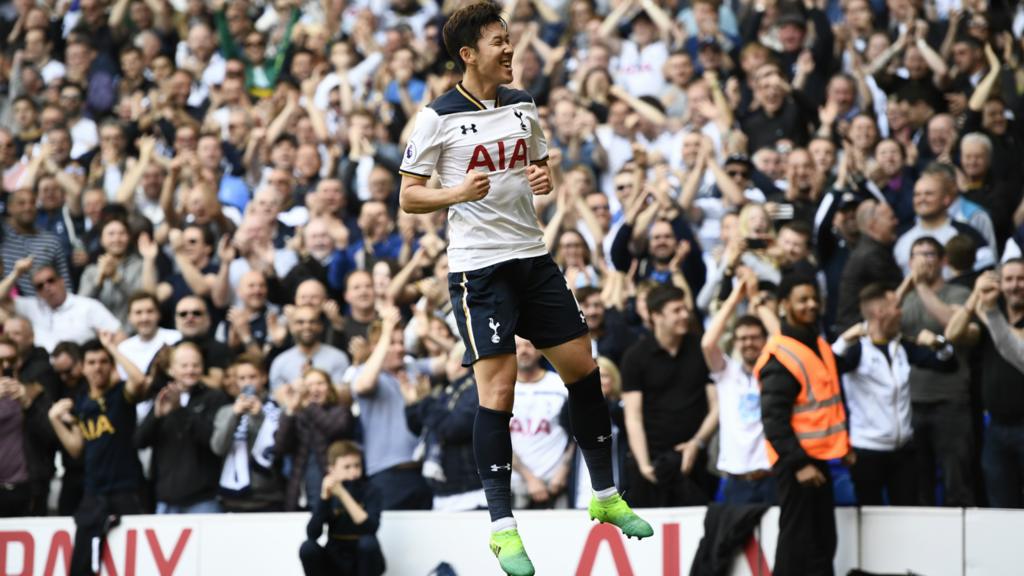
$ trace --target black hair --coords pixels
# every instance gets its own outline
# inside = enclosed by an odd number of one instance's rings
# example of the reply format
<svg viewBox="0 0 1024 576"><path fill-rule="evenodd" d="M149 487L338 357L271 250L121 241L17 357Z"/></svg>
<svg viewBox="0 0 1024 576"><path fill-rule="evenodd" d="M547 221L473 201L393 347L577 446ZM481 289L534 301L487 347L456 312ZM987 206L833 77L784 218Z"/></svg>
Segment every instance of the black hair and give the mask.
<svg viewBox="0 0 1024 576"><path fill-rule="evenodd" d="M460 54L460 50L464 47L475 49L478 41L480 40L482 31L486 26L497 23L507 28L507 24L502 16L502 7L497 3L489 0L468 5L454 12L445 24L442 32L445 47L460 72L465 73L466 65Z"/></svg>
<svg viewBox="0 0 1024 576"><path fill-rule="evenodd" d="M83 358L83 354L81 348L76 342L70 341L61 341L56 345L51 353L50 357L57 357L63 354L66 354L71 357L74 362L81 362Z"/></svg>
<svg viewBox="0 0 1024 576"><path fill-rule="evenodd" d="M182 230L183 232L191 228L195 228L199 230L202 235L205 245L216 248L217 237L209 226L193 222L186 225Z"/></svg>
<svg viewBox="0 0 1024 576"><path fill-rule="evenodd" d="M981 50L983 47L982 43L974 37L966 34L957 37L954 43L962 43L967 45L974 49Z"/></svg>
<svg viewBox="0 0 1024 576"><path fill-rule="evenodd" d="M940 259L945 257L945 247L935 238L931 236L922 236L913 242L911 248L911 255L913 252L913 248L923 244L932 246L936 251L937 255Z"/></svg>
<svg viewBox="0 0 1024 576"><path fill-rule="evenodd" d="M105 219L101 219L99 226L99 234L102 238L103 231L107 228L106 227L112 224L117 223L121 224L126 230L130 238L132 234L131 229L126 220L121 218L112 216L112 217Z"/></svg>
<svg viewBox="0 0 1024 576"><path fill-rule="evenodd" d="M129 234L131 230L127 223L129 215L128 209L125 205L118 203L104 205L100 212L100 229L110 220L117 220L122 222L125 226L129 228ZM99 189L98 187L91 187L87 190L92 190Z"/></svg>
<svg viewBox="0 0 1024 576"><path fill-rule="evenodd" d="M106 355L111 363L113 363L114 359L111 353L96 339L88 341L81 346L81 353L83 360L87 355L88 353L95 352L101 352Z"/></svg>
<svg viewBox="0 0 1024 576"><path fill-rule="evenodd" d="M664 105L659 98L649 95L639 97L641 101L656 109L663 114L667 112Z"/></svg>
<svg viewBox="0 0 1024 576"><path fill-rule="evenodd" d="M736 322L733 329L734 334L740 327L753 327L757 328L761 331L762 335L767 336L767 330L762 321L758 318L752 315L747 314L740 317Z"/></svg>
<svg viewBox="0 0 1024 576"><path fill-rule="evenodd" d="M810 245L813 234L813 230L810 224L803 220L794 220L787 222L780 227L780 231L783 229L787 229L803 237L807 240L808 246Z"/></svg>
<svg viewBox="0 0 1024 576"><path fill-rule="evenodd" d="M673 285L668 285L662 284L651 289L647 296L647 306L650 314L659 313L671 302L687 299L684 291Z"/></svg>
<svg viewBox="0 0 1024 576"><path fill-rule="evenodd" d="M816 280L812 275L803 273L795 272L783 276L779 284L778 291L778 296L780 300L784 300L788 298L791 293L796 287L804 285L811 285L817 294L818 292L818 285Z"/></svg>
<svg viewBox="0 0 1024 576"><path fill-rule="evenodd" d="M275 148L279 145L286 142L291 144L293 147L298 148L299 145L297 137L293 134L289 133L283 133L274 139L271 147Z"/></svg>

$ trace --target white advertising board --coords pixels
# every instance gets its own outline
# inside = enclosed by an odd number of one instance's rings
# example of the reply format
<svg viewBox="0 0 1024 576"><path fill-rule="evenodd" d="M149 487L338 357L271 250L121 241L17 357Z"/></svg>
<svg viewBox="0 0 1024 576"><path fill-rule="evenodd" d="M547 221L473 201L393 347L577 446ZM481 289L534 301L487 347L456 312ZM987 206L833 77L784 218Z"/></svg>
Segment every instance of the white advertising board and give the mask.
<svg viewBox="0 0 1024 576"><path fill-rule="evenodd" d="M1021 574L1015 554L1024 526L1024 511L1004 511L908 508L839 508L836 513L839 542L835 563L837 575L858 567L869 571L951 575L984 575ZM104 553L103 574L114 576L176 576L239 574L283 576L302 573L297 551L304 539L308 513L281 514L165 516L128 516L111 533ZM704 508L644 510L655 529L654 537L643 541L627 540L614 528L589 522L584 511L524 511L517 513L521 533L540 574L587 576L686 576L703 532ZM378 535L388 563L388 575L425 576L442 560L452 565L459 576L499 574L487 547L487 513L386 512ZM75 528L70 518L0 519L0 574L7 576L51 576L67 574ZM730 573L734 576L765 576L770 574L778 532L778 509L772 509L764 517L753 539L736 556Z"/></svg>

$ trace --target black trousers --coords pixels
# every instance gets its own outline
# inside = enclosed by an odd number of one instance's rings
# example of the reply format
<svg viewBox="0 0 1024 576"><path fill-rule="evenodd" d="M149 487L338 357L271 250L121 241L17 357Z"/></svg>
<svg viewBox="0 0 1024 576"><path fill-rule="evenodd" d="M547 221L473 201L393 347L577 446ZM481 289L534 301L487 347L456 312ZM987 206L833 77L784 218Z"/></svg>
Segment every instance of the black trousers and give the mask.
<svg viewBox="0 0 1024 576"><path fill-rule="evenodd" d="M773 572L774 576L833 576L833 560L837 546L837 539L832 481L827 463L820 461L811 461L826 476L827 482L821 487L804 486L796 480L796 469L777 469L777 488L781 510L779 523L780 529Z"/></svg>
<svg viewBox="0 0 1024 576"><path fill-rule="evenodd" d="M93 550L101 551L103 543L109 530L118 524L120 515L141 514L145 512L140 494L133 492L123 492L103 495L85 495L74 517L76 526L75 538L70 571L70 576L90 576L99 573L100 559L98 555L94 558Z"/></svg>
<svg viewBox="0 0 1024 576"><path fill-rule="evenodd" d="M66 471L62 482L58 499L58 515L63 516L73 516L79 507L84 495L84 482L81 474L71 474Z"/></svg>
<svg viewBox="0 0 1024 576"><path fill-rule="evenodd" d="M917 463L915 459L915 451L911 443L894 451L880 451L856 448L857 461L850 471L858 505L877 506L884 504L883 493L888 496L888 504L895 506L915 506L918 502Z"/></svg>
<svg viewBox="0 0 1024 576"><path fill-rule="evenodd" d="M48 516L49 479L35 481L30 483L30 499L28 516Z"/></svg>
<svg viewBox="0 0 1024 576"><path fill-rule="evenodd" d="M4 518L15 517L21 517L30 515L31 509L31 492L30 485L26 482L15 484L0 484L0 517Z"/></svg>
<svg viewBox="0 0 1024 576"><path fill-rule="evenodd" d="M378 489L382 499L382 510L431 510L433 501L433 494L426 482L419 468L405 468L396 466L379 472L369 478L369 482Z"/></svg>
<svg viewBox="0 0 1024 576"><path fill-rule="evenodd" d="M708 504L714 492L711 486L715 480L707 470L707 457L705 451L700 451L693 468L687 476L681 473L681 454L674 451L652 454L651 459L658 482L654 485L641 475L636 461L631 454L627 457L626 472L630 487L627 497L631 506L638 508L697 506Z"/></svg>
<svg viewBox="0 0 1024 576"><path fill-rule="evenodd" d="M936 506L936 465L942 469L944 494L943 505L955 507L970 507L975 505L973 463L975 450L969 404L952 402L912 403L912 422L918 470L918 501L921 506Z"/></svg>
<svg viewBox="0 0 1024 576"><path fill-rule="evenodd" d="M378 542L374 535L365 535L356 540L328 540L325 546L320 546L316 541L308 540L301 545L299 553L305 576L379 576L385 572L385 561Z"/></svg>

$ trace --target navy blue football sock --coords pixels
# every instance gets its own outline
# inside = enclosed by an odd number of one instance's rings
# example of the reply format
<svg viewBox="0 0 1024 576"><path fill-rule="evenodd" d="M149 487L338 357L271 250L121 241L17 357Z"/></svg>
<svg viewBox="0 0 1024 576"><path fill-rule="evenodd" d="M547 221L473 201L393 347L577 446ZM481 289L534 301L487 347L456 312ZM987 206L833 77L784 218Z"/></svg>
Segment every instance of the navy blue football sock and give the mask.
<svg viewBox="0 0 1024 576"><path fill-rule="evenodd" d="M485 492L491 522L512 517L512 501L510 484L512 468L511 463L513 454L509 426L512 413L502 412L479 406L474 422L473 447L479 475Z"/></svg>
<svg viewBox="0 0 1024 576"><path fill-rule="evenodd" d="M576 441L582 452L591 478L592 489L596 492L614 487L612 460L612 438L611 423L607 405L601 390L600 373L596 367L592 372L579 381L568 385L569 414Z"/></svg>

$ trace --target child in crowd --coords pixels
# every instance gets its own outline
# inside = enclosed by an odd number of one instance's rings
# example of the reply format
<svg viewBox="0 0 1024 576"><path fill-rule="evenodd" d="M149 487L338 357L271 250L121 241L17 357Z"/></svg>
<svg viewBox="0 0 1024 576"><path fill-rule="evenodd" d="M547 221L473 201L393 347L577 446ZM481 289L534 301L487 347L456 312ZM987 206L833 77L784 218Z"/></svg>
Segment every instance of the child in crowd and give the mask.
<svg viewBox="0 0 1024 576"><path fill-rule="evenodd" d="M300 547L300 557L306 576L337 574L368 576L380 576L385 570L384 558L375 534L379 526L382 506L379 492L363 477L362 453L359 447L351 441L336 441L329 446L327 455L328 471L323 481L319 501L307 526L307 541ZM327 524L327 543L322 546L317 542Z"/></svg>

